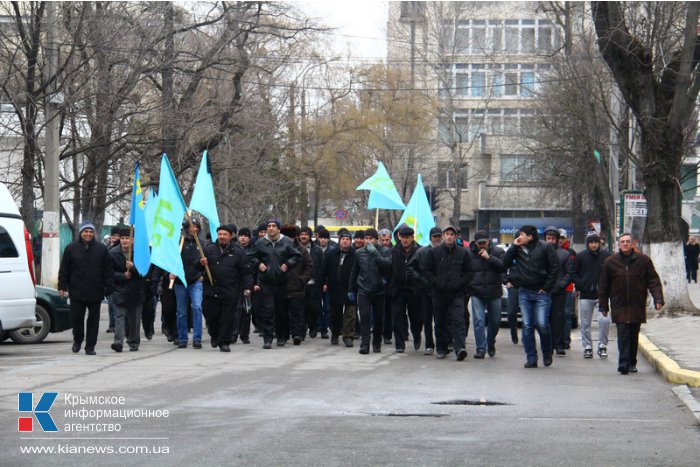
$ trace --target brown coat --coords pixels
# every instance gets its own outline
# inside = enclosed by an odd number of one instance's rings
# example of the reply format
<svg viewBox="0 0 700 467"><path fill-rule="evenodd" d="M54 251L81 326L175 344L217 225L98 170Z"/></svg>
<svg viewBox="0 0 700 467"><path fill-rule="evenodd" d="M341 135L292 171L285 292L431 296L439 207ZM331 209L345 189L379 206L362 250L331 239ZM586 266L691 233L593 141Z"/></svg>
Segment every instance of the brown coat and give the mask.
<svg viewBox="0 0 700 467"><path fill-rule="evenodd" d="M633 252L627 266L621 253L614 254L607 258L604 262L600 278L598 295L600 311L607 311L612 308L612 322L617 323L646 323L646 313L647 290L652 294L655 304L664 304L662 286L658 275L650 258L642 253Z"/></svg>

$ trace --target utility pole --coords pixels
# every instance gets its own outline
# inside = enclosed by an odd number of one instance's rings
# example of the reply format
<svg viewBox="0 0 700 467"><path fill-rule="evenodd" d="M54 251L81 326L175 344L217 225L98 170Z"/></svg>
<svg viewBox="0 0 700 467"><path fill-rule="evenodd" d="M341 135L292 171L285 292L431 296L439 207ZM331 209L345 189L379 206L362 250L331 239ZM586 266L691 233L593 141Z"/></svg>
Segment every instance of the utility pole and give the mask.
<svg viewBox="0 0 700 467"><path fill-rule="evenodd" d="M60 134L58 114L62 98L56 91L57 87L58 51L56 40L57 8L57 2L47 2L47 45L46 49L47 61L47 71L45 79L49 81L45 110L46 129L45 134L45 165L44 188L44 204L42 238L42 250L41 283L47 287L57 288L60 254L60 202L59 179L59 154Z"/></svg>

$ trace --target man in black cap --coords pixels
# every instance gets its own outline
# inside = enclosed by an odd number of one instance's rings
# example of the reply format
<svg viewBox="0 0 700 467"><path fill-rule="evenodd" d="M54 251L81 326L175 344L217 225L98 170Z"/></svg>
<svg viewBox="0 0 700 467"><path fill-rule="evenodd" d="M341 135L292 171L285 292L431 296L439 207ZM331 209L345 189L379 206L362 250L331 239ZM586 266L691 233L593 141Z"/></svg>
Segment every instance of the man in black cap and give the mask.
<svg viewBox="0 0 700 467"><path fill-rule="evenodd" d="M130 229L121 229L120 234L120 247L111 249L110 253L114 270L114 288L111 296L116 308L116 323L113 343L110 347L116 352L122 352L125 333L130 351L138 351L140 343L140 332L142 308L145 297L145 278L139 274L129 256L132 248L132 239Z"/></svg>
<svg viewBox="0 0 700 467"><path fill-rule="evenodd" d="M229 352L234 331L240 327L241 309L238 305L243 295L250 295L253 284L247 255L243 250L233 239L237 232L236 224L228 224L217 227L217 241L204 248L205 258L199 259L199 269L203 271L205 266L209 266L214 284L204 281L203 300L203 310L211 340L212 347L219 347L220 352Z"/></svg>
<svg viewBox="0 0 700 467"><path fill-rule="evenodd" d="M305 289L305 316L307 323L309 337L315 338L319 329L319 325L322 321L322 293L324 253L320 246L316 245L312 241L313 232L310 227L305 226L300 229L299 236L299 245L308 251L312 259L314 268L314 275L307 283ZM321 327L321 338L328 339L327 327Z"/></svg>
<svg viewBox="0 0 700 467"><path fill-rule="evenodd" d="M433 316L432 293L430 285L424 277L425 263L427 255L431 249L440 246L442 242L442 230L438 227L433 227L430 231L430 244L424 247L419 248L412 260L408 263L409 273L414 277L415 289L419 299L422 312L425 340L425 350L424 355L432 355L435 348L435 343L433 335Z"/></svg>
<svg viewBox="0 0 700 467"><path fill-rule="evenodd" d="M354 239L353 248L356 250L363 247L365 243L365 231L363 230L356 230L354 235Z"/></svg>
<svg viewBox="0 0 700 467"><path fill-rule="evenodd" d="M259 325L263 333L264 349L271 349L275 324L275 317L288 313L285 308L286 300L287 272L290 268L295 266L302 259L302 255L293 244L293 240L281 234L279 219L270 219L266 225L266 236L258 240L249 255L253 267L257 275L257 284L260 288L262 308L259 318ZM284 345L284 338L278 335L278 345Z"/></svg>
<svg viewBox="0 0 700 467"><path fill-rule="evenodd" d="M337 346L341 333L346 347L352 347L355 328L356 312L356 303L350 300L348 296L348 287L350 276L354 263L354 250L352 246L352 234L346 229L339 230L338 248L330 249L326 252L325 256L323 276L324 290L329 296L330 310L331 344Z"/></svg>
<svg viewBox="0 0 700 467"><path fill-rule="evenodd" d="M239 307L241 310L241 316L240 325L238 329L234 331L232 342L235 343L239 336L243 344L249 344L250 329L252 320L253 324L257 327L257 323L255 315L255 309L256 301L258 302L259 294L255 293L251 288L252 295L242 297L239 301ZM249 228L245 227L238 230L238 243L245 253L249 254L253 247L252 240L253 235ZM250 267L253 284L255 283L255 274L253 268ZM257 308L260 308L259 303Z"/></svg>
<svg viewBox="0 0 700 467"><path fill-rule="evenodd" d="M355 259L348 286L348 297L351 302L357 301L360 315L361 341L359 353L364 354L369 354L370 336L370 329L372 329L372 339L373 349L375 353L381 352L382 334L382 318L384 309L386 288L382 276L390 271L391 265L391 250L378 244L378 233L373 227L365 231L364 246L355 251ZM372 313L373 327L370 317Z"/></svg>
<svg viewBox="0 0 700 467"><path fill-rule="evenodd" d="M414 277L410 275L407 266L409 262L413 260L419 248L414 239L414 229L406 225L398 227L399 243L392 248L391 253L392 262L389 286L389 295L391 300L392 318L396 353L403 353L405 349L405 336L408 332L407 311L415 351L420 350L423 321L421 308L418 298L414 292L415 282Z"/></svg>
<svg viewBox="0 0 700 467"><path fill-rule="evenodd" d="M105 331L108 333L112 333L115 331L116 315L116 309L112 300L111 296L107 297L108 305L109 318L109 322L108 329ZM120 242L120 234L121 228L118 226L113 226L111 229L111 233L109 242L107 245L108 250L111 250L113 247L118 249Z"/></svg>
<svg viewBox="0 0 700 467"><path fill-rule="evenodd" d="M598 354L600 358L607 358L608 335L610 326L610 319L608 311L600 311L598 304L598 294L599 282L604 262L610 255L608 251L601 248L600 235L595 231L590 231L586 237L586 249L576 256L573 263L572 278L579 296L580 324L581 337L584 350L583 357L587 359L593 358L593 353L591 331L591 326L594 310L597 310L598 328Z"/></svg>
<svg viewBox="0 0 700 467"><path fill-rule="evenodd" d="M514 286L519 288L519 303L521 311L523 324L522 331L522 340L526 358L525 368L538 368L538 357L534 333L535 328L539 334L544 366L552 365L552 341L549 320L551 301L550 293L554 289L559 268L559 262L556 254L552 246L539 240L537 228L531 225L523 225L519 231L513 243L504 256L503 265L509 269L509 279Z"/></svg>
<svg viewBox="0 0 700 467"><path fill-rule="evenodd" d="M448 340L452 341L457 360L462 361L466 358L467 352L465 348L466 330L466 315L465 311L466 295L472 274L470 258L465 248L457 246L456 242L457 228L448 225L443 231L443 243L439 246L432 248L426 255L424 276L432 288L433 304L433 310L435 315L436 343L437 359L444 359L448 351Z"/></svg>
<svg viewBox="0 0 700 467"><path fill-rule="evenodd" d="M78 240L72 242L65 248L60 264L58 282L58 288L61 298L70 293L70 316L74 340L72 348L73 353L78 353L85 339L85 354L90 355L96 355L95 348L99 327L99 318L101 302L105 295L110 295L113 284L113 270L111 258L106 247L100 242L95 240L95 226L89 221L84 221L80 228ZM85 322L86 308L88 313L87 326Z"/></svg>
<svg viewBox="0 0 700 467"><path fill-rule="evenodd" d="M558 272L554 287L551 292L551 296L552 302L550 312L550 323L552 336L553 346L557 355L562 356L566 355L565 346L565 332L566 318L565 314L566 298L566 289L571 280L571 274L573 266L573 254L565 248L560 247L560 232L558 228L551 226L545 229L545 241L554 248L559 264Z"/></svg>
<svg viewBox="0 0 700 467"><path fill-rule="evenodd" d="M476 347L475 359L483 359L487 352L492 357L496 354L495 341L500 323L502 288L503 276L506 271L502 261L505 253L502 249L491 244L488 232L480 230L475 233L474 240L468 247L472 268L474 274L470 284L470 289L472 317Z"/></svg>

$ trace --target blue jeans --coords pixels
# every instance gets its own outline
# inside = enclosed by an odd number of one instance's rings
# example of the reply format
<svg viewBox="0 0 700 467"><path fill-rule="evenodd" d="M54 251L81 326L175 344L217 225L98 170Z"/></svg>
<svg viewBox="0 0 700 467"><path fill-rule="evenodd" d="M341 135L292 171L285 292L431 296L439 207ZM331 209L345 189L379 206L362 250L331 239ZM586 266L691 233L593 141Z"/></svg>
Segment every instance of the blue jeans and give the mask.
<svg viewBox="0 0 700 467"><path fill-rule="evenodd" d="M487 298L472 296L471 301L472 317L474 333L474 337L476 342L476 351L486 353L487 349L487 341L489 345L495 345L495 339L499 329L501 304L501 297ZM488 323L488 333L485 331ZM486 314L488 311L488 319Z"/></svg>
<svg viewBox="0 0 700 467"><path fill-rule="evenodd" d="M193 342L201 342L202 336L202 304L203 284L201 280L187 286L180 284L175 284L174 288L177 304L177 321L178 341L187 343L188 339L188 306L188 297L191 304L193 315Z"/></svg>
<svg viewBox="0 0 700 467"><path fill-rule="evenodd" d="M549 322L549 317L551 305L551 297L549 293L545 292L540 293L536 290L527 289L521 287L519 290L519 303L521 311L523 324L522 329L522 340L528 363L537 363L538 357L534 333L536 327L540 338L541 349L544 357L549 357L552 353L552 340Z"/></svg>

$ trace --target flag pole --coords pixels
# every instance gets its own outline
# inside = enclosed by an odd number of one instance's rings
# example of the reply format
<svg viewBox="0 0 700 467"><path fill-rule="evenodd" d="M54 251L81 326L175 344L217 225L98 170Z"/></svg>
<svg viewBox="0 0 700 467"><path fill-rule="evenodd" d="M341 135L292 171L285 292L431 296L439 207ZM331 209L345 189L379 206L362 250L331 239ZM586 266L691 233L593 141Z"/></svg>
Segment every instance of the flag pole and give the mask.
<svg viewBox="0 0 700 467"><path fill-rule="evenodd" d="M375 224L375 229L378 229L379 211L379 209L378 207L375 211L375 219L374 226Z"/></svg>
<svg viewBox="0 0 700 467"><path fill-rule="evenodd" d="M180 247L180 252L181 254L184 244L184 236L185 235L181 234ZM171 279L169 285L169 289L172 290L174 286L175 278Z"/></svg>
<svg viewBox="0 0 700 467"><path fill-rule="evenodd" d="M205 257L199 238L197 234L195 234L194 238L202 259L206 258ZM207 263L205 266L205 270L207 274L210 283L213 287L213 279L209 268ZM189 213L187 209L185 212L190 228L194 227L194 226Z"/></svg>
<svg viewBox="0 0 700 467"><path fill-rule="evenodd" d="M134 261L133 260L134 232L134 226L130 224L130 230L131 244L128 250L127 260L130 262Z"/></svg>

